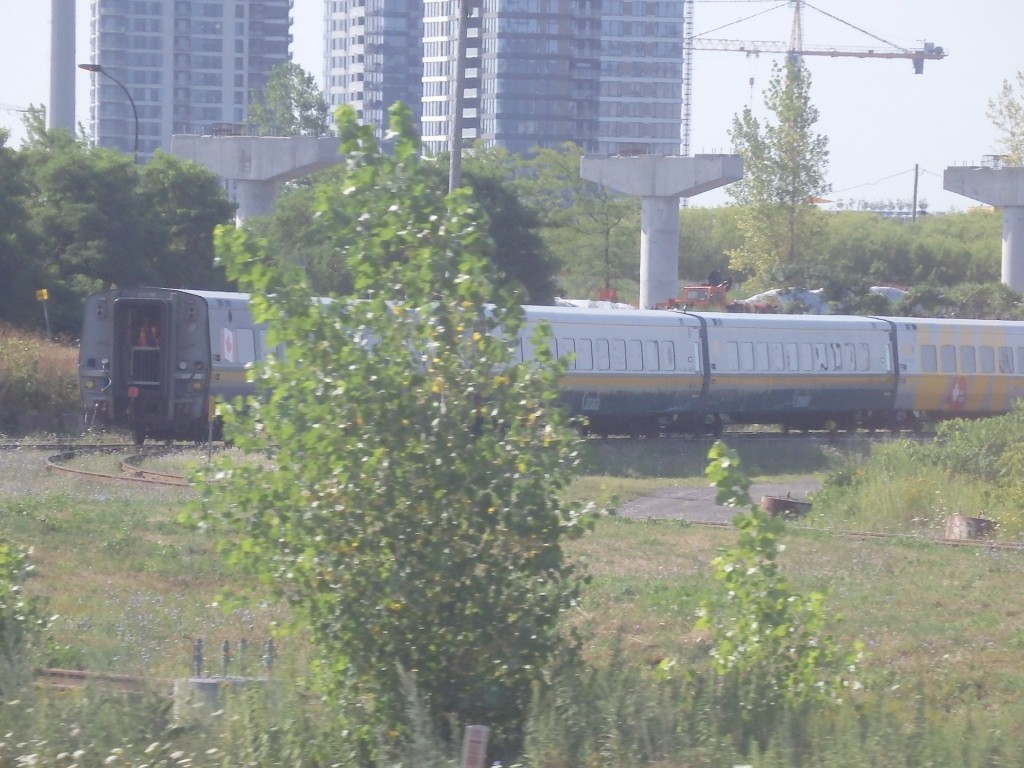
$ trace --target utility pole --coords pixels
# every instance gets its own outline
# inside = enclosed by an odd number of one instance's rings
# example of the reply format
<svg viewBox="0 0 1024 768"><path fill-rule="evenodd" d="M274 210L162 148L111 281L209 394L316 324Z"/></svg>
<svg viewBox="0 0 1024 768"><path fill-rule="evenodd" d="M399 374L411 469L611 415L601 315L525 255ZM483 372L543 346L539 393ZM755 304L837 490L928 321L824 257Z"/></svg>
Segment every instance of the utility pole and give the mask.
<svg viewBox="0 0 1024 768"><path fill-rule="evenodd" d="M465 78L466 45L470 0L457 0L458 8L458 16L456 38L455 74L451 97L450 132L450 154L449 193L461 186L462 125Z"/></svg>

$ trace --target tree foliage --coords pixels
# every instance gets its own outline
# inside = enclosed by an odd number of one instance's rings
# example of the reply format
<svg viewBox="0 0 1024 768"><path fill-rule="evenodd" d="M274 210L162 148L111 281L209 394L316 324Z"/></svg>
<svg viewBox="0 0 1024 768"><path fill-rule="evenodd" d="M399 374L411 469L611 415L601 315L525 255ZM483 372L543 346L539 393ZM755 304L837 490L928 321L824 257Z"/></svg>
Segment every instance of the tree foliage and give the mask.
<svg viewBox="0 0 1024 768"><path fill-rule="evenodd" d="M488 310L494 292L486 223L464 188L445 197L421 157L408 109L392 108L393 156L382 155L371 127L359 126L351 109L338 112L345 159L345 186L318 196L317 213L334 232L340 260L352 277L354 294L316 301L301 272L268 258L263 241L241 231L221 230L217 244L232 277L253 294L254 314L271 325L271 342L287 344L287 355L251 371L252 378L268 396L227 409L227 433L243 450L272 454L273 467L224 463L206 485L198 519L224 533L234 559L267 581L294 608L318 648L337 706L350 711L354 743L369 764L379 746L360 739L364 726L393 726L406 718L401 681L410 675L440 732L471 722L489 724L497 746L514 749L521 735L530 690L553 655L568 648L558 620L579 594L582 576L563 558L562 539L582 533L589 517L559 499L576 462L576 441L555 401L562 367L548 358L544 342L538 364L516 364L507 338L522 326L523 312L508 298Z"/></svg>
<svg viewBox="0 0 1024 768"><path fill-rule="evenodd" d="M25 591L25 584L35 570L29 561L30 551L3 540L0 544L0 692L8 702L14 699L22 686L29 682L34 671L32 653L38 649L40 641L49 624L49 619L44 612L45 604L44 598L29 596Z"/></svg>
<svg viewBox="0 0 1024 768"><path fill-rule="evenodd" d="M339 238L348 236L347 231L331 225L316 209L328 199L334 221L344 217L355 219L363 215L359 201L344 193L349 169L342 165L311 176L307 184L293 185L282 195L272 215L250 223L251 229L267 238L269 251L283 260L304 267L314 291L321 294L352 291L353 281L345 256L348 244ZM507 287L520 291L523 303L550 304L555 294L555 275L557 266L540 234L541 221L536 212L523 201L505 167L470 156L463 167L463 182L481 211L487 228L486 253L497 270L494 287L497 292ZM420 171L425 189L434 195L448 187L447 164L442 160L423 163Z"/></svg>
<svg viewBox="0 0 1024 768"><path fill-rule="evenodd" d="M740 269L730 270L729 253L741 247L743 242L736 206L709 208L687 208L680 211L680 277L685 284L702 283L715 269L724 276L729 276L734 283L742 281L746 276Z"/></svg>
<svg viewBox="0 0 1024 768"><path fill-rule="evenodd" d="M7 219L0 245L0 266L5 266L6 279L0 289L0 318L28 327L40 327L43 318L34 306L36 289L46 288L50 295L50 317L54 332L77 336L84 297L93 290L115 286L161 285L217 290L228 286L222 271L213 264L212 232L215 225L229 221L234 211L215 175L199 166L158 152L147 165L136 165L130 157L110 149L93 147L61 130L47 131L41 115L29 114L28 139L17 153L0 145L0 167L5 171L0 182L0 219Z"/></svg>
<svg viewBox="0 0 1024 768"><path fill-rule="evenodd" d="M527 164L517 183L522 195L542 218L544 236L561 269L559 278L564 295L574 298L596 298L602 291L613 290L623 299L637 299L639 288L639 245L640 201L580 177L580 162L584 151L577 145L567 144L558 149L540 148Z"/></svg>
<svg viewBox="0 0 1024 768"><path fill-rule="evenodd" d="M819 114L810 99L810 74L800 63L790 60L783 66L776 65L765 96L765 106L775 117L776 122L762 124L749 108L735 118L730 132L734 151L744 160L744 178L729 187L730 193L740 206L740 226L744 236L744 244L730 255L736 268L764 275L776 267L800 263L819 252L822 244L823 214L815 206L816 199L824 196L830 189L824 178L828 159L827 138L813 132Z"/></svg>
<svg viewBox="0 0 1024 768"><path fill-rule="evenodd" d="M1024 69L1016 73L1015 83L1004 79L999 95L989 100L986 115L1000 132L999 143L1007 164L1017 166L1024 165Z"/></svg>
<svg viewBox="0 0 1024 768"><path fill-rule="evenodd" d="M737 544L723 549L713 561L716 577L722 584L721 601L704 601L698 627L711 630L712 666L720 676L723 702L737 714L731 728L737 747L747 756L755 745L762 751L767 747L783 712L807 715L812 707L838 702L851 683L860 649L846 652L828 632L823 593L798 594L791 589L778 563L785 524L781 518L773 518L754 504L749 497L750 479L741 471L737 454L719 441L710 449L707 475L718 490L717 503L740 509L732 522L739 532Z"/></svg>
<svg viewBox="0 0 1024 768"><path fill-rule="evenodd" d="M0 283L0 320L22 323L28 318L34 316L34 292L42 285L38 261L28 256L36 252L34 234L27 224L31 205L30 188L27 182L24 156L6 145L10 135L5 129L0 129L0 274L4 275Z"/></svg>
<svg viewBox="0 0 1024 768"><path fill-rule="evenodd" d="M288 137L303 136L317 137L329 135L329 107L313 76L305 71L301 66L292 62L284 62L273 67L263 91L253 94L249 110L249 125L258 135Z"/></svg>

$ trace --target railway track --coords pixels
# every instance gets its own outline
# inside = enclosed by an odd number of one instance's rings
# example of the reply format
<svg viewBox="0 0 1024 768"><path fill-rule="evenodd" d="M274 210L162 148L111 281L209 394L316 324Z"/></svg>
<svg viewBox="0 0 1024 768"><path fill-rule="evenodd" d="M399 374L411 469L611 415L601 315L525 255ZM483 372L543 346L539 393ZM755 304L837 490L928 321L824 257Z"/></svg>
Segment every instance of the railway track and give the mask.
<svg viewBox="0 0 1024 768"><path fill-rule="evenodd" d="M190 483L183 475L150 469L143 466L145 461L174 452L175 448L160 448L139 450L133 446L134 453L120 458L116 472L107 472L73 466L69 463L85 456L100 453L115 453L125 450L127 446L105 446L77 447L54 454L46 459L47 470L85 478L119 482L132 482L164 486L189 487Z"/></svg>

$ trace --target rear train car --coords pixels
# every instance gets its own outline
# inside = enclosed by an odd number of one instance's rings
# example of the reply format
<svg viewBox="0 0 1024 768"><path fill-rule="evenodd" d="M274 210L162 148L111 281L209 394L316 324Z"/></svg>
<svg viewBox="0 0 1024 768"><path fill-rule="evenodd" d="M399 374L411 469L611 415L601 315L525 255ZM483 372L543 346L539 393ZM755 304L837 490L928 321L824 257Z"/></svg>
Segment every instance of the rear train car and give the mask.
<svg viewBox="0 0 1024 768"><path fill-rule="evenodd" d="M246 294L152 288L110 290L87 297L79 357L79 379L87 426L126 428L139 445L147 439L196 441L219 436L219 428L210 421L214 401L251 392L245 373L245 365L264 353L265 332L252 322Z"/></svg>
<svg viewBox="0 0 1024 768"><path fill-rule="evenodd" d="M899 412L912 414L915 419L929 421L960 417L978 417L1002 414L1011 411L1014 402L1024 396L1024 322L1014 321L902 318L889 318L896 328L900 366L898 391L895 406Z"/></svg>

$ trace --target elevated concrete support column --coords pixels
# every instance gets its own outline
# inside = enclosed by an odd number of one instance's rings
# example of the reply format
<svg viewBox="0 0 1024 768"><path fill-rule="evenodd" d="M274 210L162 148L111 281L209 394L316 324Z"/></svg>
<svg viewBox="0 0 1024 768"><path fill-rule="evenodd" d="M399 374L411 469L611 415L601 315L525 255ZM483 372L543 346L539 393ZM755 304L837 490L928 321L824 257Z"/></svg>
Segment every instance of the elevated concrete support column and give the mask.
<svg viewBox="0 0 1024 768"><path fill-rule="evenodd" d="M656 298L648 304L643 297L660 296L672 287L667 298L671 298L678 294L679 271L678 246L680 239L679 199L675 197L643 197L641 212L640 269L640 307L651 306L666 299Z"/></svg>
<svg viewBox="0 0 1024 768"><path fill-rule="evenodd" d="M261 181L238 179L235 186L238 206L236 214L236 223L240 224L249 217L266 215L272 212L278 193L278 181Z"/></svg>
<svg viewBox="0 0 1024 768"><path fill-rule="evenodd" d="M1024 207L1018 206L1011 206L1003 209L1003 241L1001 265L1001 281L1015 291L1024 292Z"/></svg>
<svg viewBox="0 0 1024 768"><path fill-rule="evenodd" d="M743 174L742 158L735 155L698 155L694 157L647 155L632 157L589 155L581 158L581 177L626 194L642 198L641 232L640 295L639 303L642 308L653 308L656 304L677 297L679 286L679 198L693 196L741 179Z"/></svg>
<svg viewBox="0 0 1024 768"><path fill-rule="evenodd" d="M1003 231L1001 273L1001 281L1016 292L1024 292L1024 167L997 167L956 166L945 168L943 182L944 189L996 207L1003 208Z"/></svg>
<svg viewBox="0 0 1024 768"><path fill-rule="evenodd" d="M198 162L222 178L234 181L238 206L235 222L240 225L248 216L268 214L272 211L280 183L313 173L339 163L343 158L339 155L340 137L267 137L174 135L171 144L171 153L183 159Z"/></svg>

